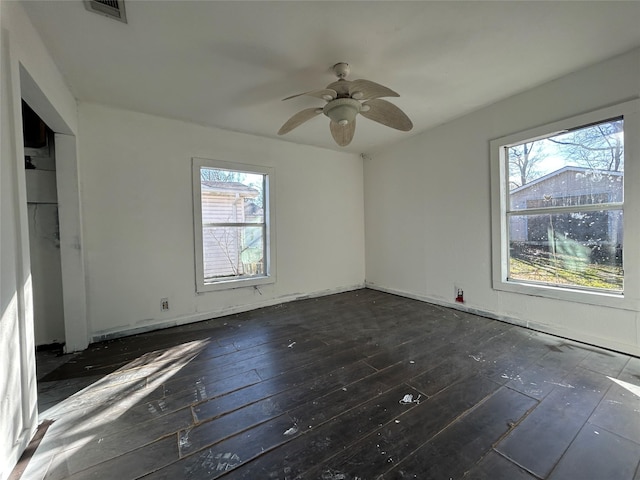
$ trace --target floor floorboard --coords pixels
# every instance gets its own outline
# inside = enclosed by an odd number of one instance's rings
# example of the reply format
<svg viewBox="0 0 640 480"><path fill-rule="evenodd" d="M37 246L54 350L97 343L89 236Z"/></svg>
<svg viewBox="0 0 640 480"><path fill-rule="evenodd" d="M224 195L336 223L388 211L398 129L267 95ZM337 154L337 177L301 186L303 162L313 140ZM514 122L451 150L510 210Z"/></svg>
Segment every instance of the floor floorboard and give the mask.
<svg viewBox="0 0 640 480"><path fill-rule="evenodd" d="M424 479L526 480L593 479L640 480L640 359L525 329L513 325L385 293L366 289L319 298L307 299L189 325L97 343L78 354L56 358L45 352L38 355L40 421L52 421L21 477L28 480L98 479L236 479L325 480Z"/></svg>

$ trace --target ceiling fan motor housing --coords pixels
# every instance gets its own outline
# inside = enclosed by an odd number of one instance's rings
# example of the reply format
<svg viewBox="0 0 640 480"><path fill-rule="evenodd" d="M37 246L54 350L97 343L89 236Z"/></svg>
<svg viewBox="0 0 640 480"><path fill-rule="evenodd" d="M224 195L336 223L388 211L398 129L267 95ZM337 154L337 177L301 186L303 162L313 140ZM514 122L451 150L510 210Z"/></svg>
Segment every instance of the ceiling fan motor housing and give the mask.
<svg viewBox="0 0 640 480"><path fill-rule="evenodd" d="M349 98L337 98L327 103L323 109L323 113L334 122L342 126L347 125L353 122L357 114L361 111L362 105L359 101Z"/></svg>

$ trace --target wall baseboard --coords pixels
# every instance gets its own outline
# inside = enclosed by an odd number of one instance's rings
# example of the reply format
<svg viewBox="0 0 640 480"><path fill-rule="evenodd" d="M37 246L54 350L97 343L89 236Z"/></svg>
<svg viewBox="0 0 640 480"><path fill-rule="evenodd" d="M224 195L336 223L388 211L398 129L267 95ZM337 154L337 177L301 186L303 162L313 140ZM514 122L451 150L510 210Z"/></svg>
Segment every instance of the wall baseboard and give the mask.
<svg viewBox="0 0 640 480"><path fill-rule="evenodd" d="M556 328L550 325L522 320L515 317L502 315L489 311L470 307L460 303L444 301L438 298L413 293L366 282L365 283L313 292L306 294L296 293L249 304L228 307L218 310L180 316L143 326L120 328L116 330L95 332L90 339L92 343L124 337L133 335L217 318L308 298L316 298L366 288L420 301L500 321L543 333L634 356L640 356L640 348L631 345L589 335L579 332Z"/></svg>
<svg viewBox="0 0 640 480"><path fill-rule="evenodd" d="M321 297L365 288L364 283L347 286L344 286L333 289L328 289L305 294L297 293L269 299L249 304L226 307L222 309L180 316L152 323L142 326L132 326L120 328L115 330L99 331L93 333L91 337L91 343L114 339L152 331L162 329L178 326L250 311L303 299Z"/></svg>
<svg viewBox="0 0 640 480"><path fill-rule="evenodd" d="M447 302L440 299L386 287L371 283L365 282L366 288L396 295L420 301L477 315L522 327L535 331L552 335L557 337L582 343L592 346L598 347L633 356L640 357L640 347L635 346L585 334L584 333L571 330L556 328L551 325L527 321L513 317L498 314L494 312L474 308L455 302Z"/></svg>

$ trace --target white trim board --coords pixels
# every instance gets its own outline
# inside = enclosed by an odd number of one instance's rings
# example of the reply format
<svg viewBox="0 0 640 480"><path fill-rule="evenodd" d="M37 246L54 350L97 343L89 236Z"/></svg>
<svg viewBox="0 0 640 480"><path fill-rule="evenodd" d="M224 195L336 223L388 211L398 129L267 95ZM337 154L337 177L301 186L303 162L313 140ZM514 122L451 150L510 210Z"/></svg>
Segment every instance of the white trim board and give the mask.
<svg viewBox="0 0 640 480"><path fill-rule="evenodd" d="M561 338L629 355L640 356L640 348L633 345L626 344L562 329L555 328L551 325L534 322L525 321L509 316L502 315L488 311L465 306L464 304L443 301L439 299L425 295L420 295L389 288L371 283L365 282L366 288L396 295L472 314L496 320L529 329L535 331L552 335Z"/></svg>
<svg viewBox="0 0 640 480"><path fill-rule="evenodd" d="M228 307L218 310L181 316L171 319L161 321L142 326L132 327L94 332L91 338L92 343L119 338L152 331L218 318L239 313L242 313L276 305L311 298L317 298L361 289L365 288L365 284L358 284L347 286L304 294L296 293L249 304Z"/></svg>

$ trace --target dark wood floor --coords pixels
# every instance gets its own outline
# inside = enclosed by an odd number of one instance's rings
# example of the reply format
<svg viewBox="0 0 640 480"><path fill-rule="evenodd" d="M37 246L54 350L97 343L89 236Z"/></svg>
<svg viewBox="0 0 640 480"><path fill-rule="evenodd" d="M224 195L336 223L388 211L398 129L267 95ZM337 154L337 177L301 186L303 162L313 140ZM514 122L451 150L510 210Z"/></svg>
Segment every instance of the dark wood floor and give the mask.
<svg viewBox="0 0 640 480"><path fill-rule="evenodd" d="M41 377L41 418L54 420L22 478L33 479L262 479L366 480L375 479L593 479L640 480L640 359L538 333L489 319L367 289L314 299L309 299L190 325L97 344Z"/></svg>

